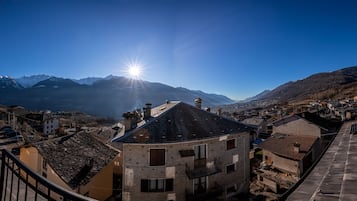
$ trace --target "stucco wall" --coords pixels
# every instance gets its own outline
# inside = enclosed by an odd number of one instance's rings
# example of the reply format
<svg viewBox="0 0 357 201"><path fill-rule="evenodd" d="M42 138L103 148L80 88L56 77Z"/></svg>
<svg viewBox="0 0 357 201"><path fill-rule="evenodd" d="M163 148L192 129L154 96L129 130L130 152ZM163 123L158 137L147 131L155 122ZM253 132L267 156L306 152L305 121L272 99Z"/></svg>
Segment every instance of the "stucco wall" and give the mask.
<svg viewBox="0 0 357 201"><path fill-rule="evenodd" d="M300 162L289 159L278 156L271 152L266 150L263 150L263 160L265 160L267 156L269 163L272 162L272 167L274 167L288 173L298 176L300 175L300 170L299 163Z"/></svg>
<svg viewBox="0 0 357 201"><path fill-rule="evenodd" d="M249 187L249 133L234 134L203 140L187 142L160 144L123 144L123 151L124 155L123 158L124 162L123 167L123 201L150 200L158 201L163 200L185 200L186 192L193 192L193 180L189 179L186 173L186 165L193 169L194 165L194 156L184 157L180 157L179 150L192 150L194 145L207 144L207 163L211 163L215 160L217 165L223 172L208 176L208 189L212 187L217 183L226 188L235 184L240 192L247 192ZM160 178L174 178L174 190L171 192L141 192L141 179L157 179ZM165 149L166 162L164 166L149 166L150 149L157 149ZM226 140L236 138L236 148L226 151ZM236 171L226 175L226 166L231 164L236 161Z"/></svg>

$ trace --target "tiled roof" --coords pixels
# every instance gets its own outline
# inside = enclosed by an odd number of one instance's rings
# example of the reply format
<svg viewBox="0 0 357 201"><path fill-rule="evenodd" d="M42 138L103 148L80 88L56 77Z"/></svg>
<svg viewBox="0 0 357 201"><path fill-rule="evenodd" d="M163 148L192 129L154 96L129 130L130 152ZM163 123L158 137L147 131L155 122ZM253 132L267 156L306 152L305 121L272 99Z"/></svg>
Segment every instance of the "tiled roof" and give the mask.
<svg viewBox="0 0 357 201"><path fill-rule="evenodd" d="M274 127L275 126L280 126L290 122L295 121L299 119L300 119L302 118L296 115L292 115L287 117L286 117L276 121L272 123Z"/></svg>
<svg viewBox="0 0 357 201"><path fill-rule="evenodd" d="M264 119L255 117L251 117L253 118L248 118L243 120L242 123L255 126L260 126L264 121Z"/></svg>
<svg viewBox="0 0 357 201"><path fill-rule="evenodd" d="M321 117L317 114L308 112L306 112L297 114L299 116L304 119L317 125L321 128L325 130L334 131L336 131L341 125L341 121L334 121L326 119Z"/></svg>
<svg viewBox="0 0 357 201"><path fill-rule="evenodd" d="M302 136L278 134L275 134L275 135L265 141L258 146L264 150L262 151L266 150L278 155L295 160L302 160L306 154L312 147L314 143L318 140L318 137L312 136ZM294 144L296 143L300 144L300 152L296 152L294 149Z"/></svg>
<svg viewBox="0 0 357 201"><path fill-rule="evenodd" d="M283 118L272 123L273 125L277 127L290 122L300 119L302 119L315 125L326 131L336 131L337 128L339 128L341 123L340 122L336 122L322 118L318 115L313 113L305 112L304 113L294 114Z"/></svg>
<svg viewBox="0 0 357 201"><path fill-rule="evenodd" d="M82 132L76 134L54 139L39 143L33 145L37 148L44 159L54 170L70 187L75 188L80 185L84 185L88 183L92 177L94 177L99 171L110 163L119 153L104 145L89 134Z"/></svg>
<svg viewBox="0 0 357 201"><path fill-rule="evenodd" d="M126 133L125 135L113 140L114 142L137 143L161 143L178 142L202 139L252 130L252 128L240 123L226 119L217 115L197 108L182 102L164 104L153 109L152 115L153 117L148 121L143 124L139 124L139 127Z"/></svg>

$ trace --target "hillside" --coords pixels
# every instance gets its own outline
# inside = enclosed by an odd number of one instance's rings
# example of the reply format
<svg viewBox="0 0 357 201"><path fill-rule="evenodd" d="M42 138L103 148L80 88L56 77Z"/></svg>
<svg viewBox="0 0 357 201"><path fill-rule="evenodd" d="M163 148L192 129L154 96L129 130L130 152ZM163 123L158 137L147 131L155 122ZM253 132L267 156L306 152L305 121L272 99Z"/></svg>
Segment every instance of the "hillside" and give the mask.
<svg viewBox="0 0 357 201"><path fill-rule="evenodd" d="M328 98L335 99L346 97L350 97L356 95L357 91L357 67L350 67L327 73L320 73L312 75L304 79L293 82L289 82L284 84L265 94L258 99L261 100L267 100L290 101L297 101L309 99L324 99Z"/></svg>

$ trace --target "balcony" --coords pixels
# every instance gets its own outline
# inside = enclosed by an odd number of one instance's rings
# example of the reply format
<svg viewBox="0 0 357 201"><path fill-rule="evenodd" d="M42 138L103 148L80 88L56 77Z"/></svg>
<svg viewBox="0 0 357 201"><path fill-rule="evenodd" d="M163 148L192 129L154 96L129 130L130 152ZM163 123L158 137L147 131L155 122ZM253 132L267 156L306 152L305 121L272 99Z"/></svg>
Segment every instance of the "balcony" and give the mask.
<svg viewBox="0 0 357 201"><path fill-rule="evenodd" d="M1 162L0 183L0 200L8 201L15 200L27 200L42 201L47 200L54 201L52 200L75 201L95 201L94 199L77 194L73 192L67 190L51 182L31 170L26 166L12 154L6 150L2 150Z"/></svg>
<svg viewBox="0 0 357 201"><path fill-rule="evenodd" d="M193 193L186 190L186 201L202 201L217 200L216 198L222 195L224 191L224 188L220 185L216 183L215 182L214 186L206 190L206 192L198 193Z"/></svg>
<svg viewBox="0 0 357 201"><path fill-rule="evenodd" d="M194 161L194 166L192 169L187 163L186 166L186 173L189 179L193 179L216 174L222 172L222 170L218 167L217 162L217 160L213 160L213 161L207 163L207 160L205 159L199 159Z"/></svg>

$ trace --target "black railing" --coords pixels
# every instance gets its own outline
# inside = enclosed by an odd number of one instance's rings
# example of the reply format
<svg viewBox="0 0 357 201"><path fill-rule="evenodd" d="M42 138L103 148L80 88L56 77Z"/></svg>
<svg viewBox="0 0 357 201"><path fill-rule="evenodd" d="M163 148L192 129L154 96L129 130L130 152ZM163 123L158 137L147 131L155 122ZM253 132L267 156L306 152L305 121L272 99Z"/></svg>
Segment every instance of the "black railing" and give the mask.
<svg viewBox="0 0 357 201"><path fill-rule="evenodd" d="M210 161L213 162L213 163L211 167L207 167L206 164L206 159L202 160L195 160L194 162L194 166L192 169L186 162L186 173L189 179L199 178L201 177L213 175L219 173L223 171L218 167L218 161L216 160Z"/></svg>
<svg viewBox="0 0 357 201"><path fill-rule="evenodd" d="M6 150L2 150L0 180L0 199L3 201L21 200L28 201L38 201L47 200L54 201L52 200L75 201L96 201L94 199L80 195L65 189L49 181L31 170L12 154Z"/></svg>
<svg viewBox="0 0 357 201"><path fill-rule="evenodd" d="M214 186L208 189L204 192L196 193L188 192L190 191L186 190L186 201L202 201L215 200L223 194L224 190L224 188L220 185L218 183L214 183Z"/></svg>

